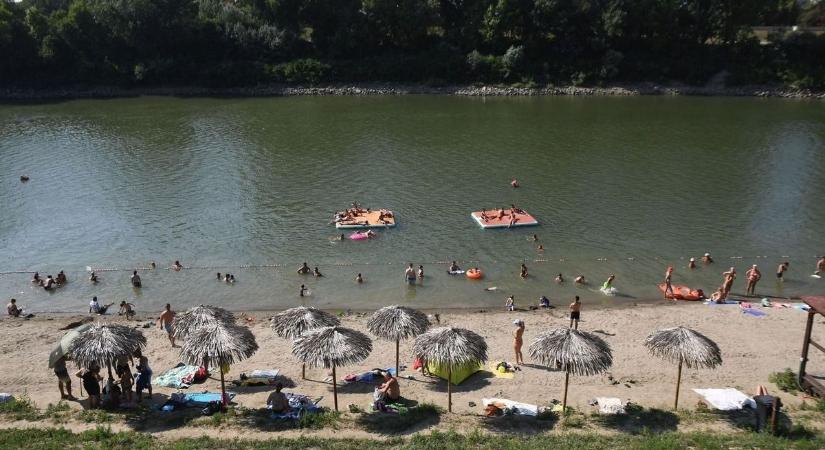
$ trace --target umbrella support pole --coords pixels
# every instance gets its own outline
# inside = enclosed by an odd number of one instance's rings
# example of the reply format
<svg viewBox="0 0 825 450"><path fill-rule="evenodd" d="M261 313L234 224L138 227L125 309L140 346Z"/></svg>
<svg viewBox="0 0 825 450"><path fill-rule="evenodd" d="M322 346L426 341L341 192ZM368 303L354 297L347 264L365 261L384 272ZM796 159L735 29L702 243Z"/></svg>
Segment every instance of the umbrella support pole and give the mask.
<svg viewBox="0 0 825 450"><path fill-rule="evenodd" d="M566 412L567 401L568 387L569 377L570 373L568 368L565 373L564 392L563 396L562 409L562 414L563 416Z"/></svg>
<svg viewBox="0 0 825 450"><path fill-rule="evenodd" d="M227 406L227 401L225 389L225 382L223 368L221 367L219 368L220 372L220 376L222 397L222 404L223 406Z"/></svg>
<svg viewBox="0 0 825 450"><path fill-rule="evenodd" d="M452 383L451 384L452 374L452 364L449 364L448 367L447 387L448 389L448 412L452 413L452 407L451 409L452 403L452 387L451 389Z"/></svg>
<svg viewBox="0 0 825 450"><path fill-rule="evenodd" d="M679 394L680 386L682 371L682 363L681 358L678 365L677 379L675 395L674 408L674 410L677 410L678 406Z"/></svg>
<svg viewBox="0 0 825 450"><path fill-rule="evenodd" d="M301 376L302 380L306 380L305 373L306 363L302 364L302 369Z"/></svg>
<svg viewBox="0 0 825 450"><path fill-rule="evenodd" d="M397 377L400 375L399 370L400 367L399 362L399 351L400 339L397 339L396 342L396 372L395 376Z"/></svg>
<svg viewBox="0 0 825 450"><path fill-rule="evenodd" d="M334 362L333 361L332 370L333 383L334 405L335 411L338 412L337 386L336 375L336 367Z"/></svg>

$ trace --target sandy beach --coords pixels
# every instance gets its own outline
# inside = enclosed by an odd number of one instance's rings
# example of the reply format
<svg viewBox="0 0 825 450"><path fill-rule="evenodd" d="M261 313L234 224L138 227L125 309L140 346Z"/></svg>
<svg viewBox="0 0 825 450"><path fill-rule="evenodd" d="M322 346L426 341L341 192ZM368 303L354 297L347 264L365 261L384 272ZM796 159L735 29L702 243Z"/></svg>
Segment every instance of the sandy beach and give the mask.
<svg viewBox="0 0 825 450"><path fill-rule="evenodd" d="M598 396L616 397L648 407L670 407L673 398L676 367L650 355L641 343L656 328L681 325L698 330L717 342L722 350L723 365L715 370L684 370L680 408L693 409L699 398L691 389L733 387L751 395L759 384L766 385L772 394L779 394L788 407L798 406L801 398L782 393L767 381L769 374L787 368L797 369L806 313L794 308L762 308L768 315L759 317L743 314L737 305L679 304L645 305L616 309L588 310L585 303L580 329L597 333L609 343L613 351L614 363L610 372L600 376L571 378L569 404L582 411L589 411L588 400ZM488 371L479 372L454 389L453 408L456 415L481 414L481 398L497 396L543 406L562 396L563 374L530 364L527 348L540 331L568 325L566 307L558 310L472 313L441 312L440 325L469 328L483 336L489 347L489 360L514 360L512 348L512 321L519 318L526 322L524 354L527 364L511 379L496 378ZM64 332L58 329L81 316L42 316L27 320L6 318L0 321L0 349L5 356L0 363L0 391L31 398L41 409L60 400L55 375L47 367L48 355ZM278 369L297 386L285 390L323 398L319 405L332 408L332 388L324 369L307 369L307 380L301 380L301 366L291 354L291 343L274 336L267 319L272 313L260 312L239 317L254 333L260 348L253 357L232 367L227 379L235 379L242 372L258 369ZM404 398L446 406L446 385L441 379L423 377L419 372L408 369L401 372L401 387ZM146 354L156 376L179 363L179 349L171 348L165 334L154 325L143 330L148 340ZM373 368L393 366L394 345L375 339L373 352L361 365L338 369L339 377ZM371 402L372 385L357 383L339 388L339 404L344 410L350 403L366 408ZM233 388L236 404L251 408L263 407L270 387ZM366 313L342 317L343 325L366 332ZM147 316L128 322L119 316L108 316L95 319L141 327L153 320ZM211 378L203 384L191 386L190 391L219 390L219 382ZM411 342L401 342L402 364L412 365ZM155 387L155 403L160 402L176 390ZM825 369L825 364L813 357L809 365L810 370ZM814 328L814 338L821 341L825 327ZM70 402L73 408L82 408L87 402L82 397L80 402ZM75 382L75 396L80 393Z"/></svg>

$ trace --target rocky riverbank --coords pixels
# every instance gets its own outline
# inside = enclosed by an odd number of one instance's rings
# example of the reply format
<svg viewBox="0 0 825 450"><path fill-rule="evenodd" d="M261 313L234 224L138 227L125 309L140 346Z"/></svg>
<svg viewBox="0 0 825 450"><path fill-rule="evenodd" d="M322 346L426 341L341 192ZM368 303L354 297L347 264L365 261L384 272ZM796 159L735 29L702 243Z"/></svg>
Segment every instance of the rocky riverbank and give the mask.
<svg viewBox="0 0 825 450"><path fill-rule="evenodd" d="M601 87L551 86L537 87L495 86L472 85L435 87L420 85L385 84L339 84L320 86L269 85L230 88L186 87L145 87L137 88L70 86L66 87L38 89L30 88L0 88L0 100L17 101L56 100L90 98L111 98L145 96L220 97L314 96L362 96L385 95L443 95L479 97L490 96L635 96L641 95L767 97L825 100L825 92L766 86L714 87L678 85L662 85L650 83Z"/></svg>

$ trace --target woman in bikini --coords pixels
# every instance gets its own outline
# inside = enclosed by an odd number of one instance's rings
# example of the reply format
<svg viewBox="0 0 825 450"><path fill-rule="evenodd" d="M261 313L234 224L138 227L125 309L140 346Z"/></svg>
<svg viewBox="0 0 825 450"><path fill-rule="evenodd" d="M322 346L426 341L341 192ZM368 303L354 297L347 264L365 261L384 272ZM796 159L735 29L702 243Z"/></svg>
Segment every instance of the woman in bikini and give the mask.
<svg viewBox="0 0 825 450"><path fill-rule="evenodd" d="M516 364L524 364L523 359L522 351L523 343L523 334L525 330L525 325L524 320L518 319L514 321L516 328L513 333L514 339L514 350L515 354Z"/></svg>

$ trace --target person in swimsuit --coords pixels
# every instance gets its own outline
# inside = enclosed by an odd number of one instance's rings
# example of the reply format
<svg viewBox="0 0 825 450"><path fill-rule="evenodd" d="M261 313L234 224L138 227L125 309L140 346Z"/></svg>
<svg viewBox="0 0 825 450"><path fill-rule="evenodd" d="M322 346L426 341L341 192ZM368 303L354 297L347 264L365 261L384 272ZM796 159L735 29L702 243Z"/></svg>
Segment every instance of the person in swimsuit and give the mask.
<svg viewBox="0 0 825 450"><path fill-rule="evenodd" d="M736 271L735 267L730 267L729 271L723 273L723 280L722 289L726 299L728 295L729 295L732 287L733 282L736 277Z"/></svg>
<svg viewBox="0 0 825 450"><path fill-rule="evenodd" d="M31 281L33 283L42 286L43 282L41 278L40 277L38 272L35 272Z"/></svg>
<svg viewBox="0 0 825 450"><path fill-rule="evenodd" d="M145 388L148 392L148 396L151 401L152 394L153 396L151 381L152 371L148 363L148 358L139 352L136 352L135 357L137 357L139 362L136 367L137 375L135 378L135 388L138 402L142 401L142 393Z"/></svg>
<svg viewBox="0 0 825 450"><path fill-rule="evenodd" d="M302 284L299 291L299 295L300 297L304 297L306 294L308 290L305 286L306 285Z"/></svg>
<svg viewBox="0 0 825 450"><path fill-rule="evenodd" d="M788 270L789 264L790 263L786 261L786 262L781 263L777 268L776 276L780 281L783 280L784 273Z"/></svg>
<svg viewBox="0 0 825 450"><path fill-rule="evenodd" d="M134 270L132 275L130 279L131 283L134 288L140 288L142 287L142 283L141 279L137 273L137 270Z"/></svg>
<svg viewBox="0 0 825 450"><path fill-rule="evenodd" d="M564 281L564 279L562 273L559 273L555 279L556 282L559 283L563 283Z"/></svg>
<svg viewBox="0 0 825 450"><path fill-rule="evenodd" d="M72 395L71 384L71 378L67 369L65 355L56 361L54 367L54 371L55 375L58 379L58 385L61 396L61 399L76 400L76 398Z"/></svg>
<svg viewBox="0 0 825 450"><path fill-rule="evenodd" d="M95 272L93 270L90 274L89 281L94 284L96 284L99 280Z"/></svg>
<svg viewBox="0 0 825 450"><path fill-rule="evenodd" d="M222 276L220 272L217 272L216 275L216 279L219 281L221 281L223 277Z"/></svg>
<svg viewBox="0 0 825 450"><path fill-rule="evenodd" d="M418 278L422 280L424 279L424 272L423 265L419 265L418 271L417 274Z"/></svg>
<svg viewBox="0 0 825 450"><path fill-rule="evenodd" d="M117 315L125 315L127 320L131 320L135 315L134 307L135 305L127 302L123 300L120 305L120 309Z"/></svg>
<svg viewBox="0 0 825 450"><path fill-rule="evenodd" d="M274 413L282 413L287 412L290 408L289 401L285 394L281 392L283 388L283 383L278 382L275 387L275 391L271 393L267 399L267 405L270 410Z"/></svg>
<svg viewBox="0 0 825 450"><path fill-rule="evenodd" d="M688 268L691 269L696 269L695 258L691 257L689 260Z"/></svg>
<svg viewBox="0 0 825 450"><path fill-rule="evenodd" d="M754 295L755 287L758 282L761 278L761 273L755 263L746 273L746 291L748 295Z"/></svg>
<svg viewBox="0 0 825 450"><path fill-rule="evenodd" d="M711 253L704 253L702 260L704 264L708 264L713 263L713 260L710 254Z"/></svg>
<svg viewBox="0 0 825 450"><path fill-rule="evenodd" d="M48 275L45 281L42 285L43 289L49 291L53 289L54 289L55 282L51 275Z"/></svg>
<svg viewBox="0 0 825 450"><path fill-rule="evenodd" d="M448 272L456 272L460 270L460 268L457 264L456 261L452 261L448 269Z"/></svg>
<svg viewBox="0 0 825 450"><path fill-rule="evenodd" d="M56 281L58 285L62 285L67 283L67 278L64 272L64 271L61 270L58 274L56 280Z"/></svg>
<svg viewBox="0 0 825 450"><path fill-rule="evenodd" d="M405 270L405 279L409 285L414 285L416 280L416 276L413 264L411 262L408 267Z"/></svg>
<svg viewBox="0 0 825 450"><path fill-rule="evenodd" d="M17 306L15 298L12 298L7 306L7 314L11 317L19 317L22 313L22 309Z"/></svg>
<svg viewBox="0 0 825 450"><path fill-rule="evenodd" d="M323 276L319 270L317 266L314 268L313 275L316 277L323 277Z"/></svg>
<svg viewBox="0 0 825 450"><path fill-rule="evenodd" d="M578 275L574 280L575 283L577 284L584 285L586 284L586 280L584 276L582 275Z"/></svg>
<svg viewBox="0 0 825 450"><path fill-rule="evenodd" d="M612 283L615 278L615 275L613 274L612 273L604 283L602 289L604 290L608 290L612 288Z"/></svg>
<svg viewBox="0 0 825 450"><path fill-rule="evenodd" d="M669 266L666 271L664 281L665 287L664 291L665 299L672 299L674 295L672 284L672 279L673 267ZM668 297L668 292L670 293L670 297Z"/></svg>
<svg viewBox="0 0 825 450"><path fill-rule="evenodd" d="M550 302L549 298L543 295L540 298L539 303L539 307L542 308L550 308Z"/></svg>
<svg viewBox="0 0 825 450"><path fill-rule="evenodd" d="M579 296L575 296L574 302L569 305L570 313L570 327L577 330L580 319L581 308L581 304Z"/></svg>
<svg viewBox="0 0 825 450"><path fill-rule="evenodd" d="M83 387L86 391L89 398L89 409L96 409L100 407L101 400L100 395L100 382L102 378L99 373L99 367L94 366L87 370L81 370L76 375L82 379Z"/></svg>
<svg viewBox="0 0 825 450"><path fill-rule="evenodd" d="M515 307L514 300L514 296L510 295L507 299L505 303L505 308L506 306L507 311L514 311Z"/></svg>
<svg viewBox="0 0 825 450"><path fill-rule="evenodd" d="M521 265L520 276L523 280L524 279L528 277L528 271L527 266L523 263Z"/></svg>
<svg viewBox="0 0 825 450"><path fill-rule="evenodd" d="M825 271L825 256L822 256L817 262L815 274L818 275Z"/></svg>
<svg viewBox="0 0 825 450"><path fill-rule="evenodd" d="M158 320L159 328L165 330L172 347L175 348L175 340L172 323L176 314L175 312L171 310L171 306L168 302L160 315Z"/></svg>
<svg viewBox="0 0 825 450"><path fill-rule="evenodd" d="M177 259L172 266L172 270L176 271L180 271L183 267L179 261Z"/></svg>
<svg viewBox="0 0 825 450"><path fill-rule="evenodd" d="M311 271L310 267L308 266L306 262L304 262L299 268L297 271L297 273L302 275L309 274Z"/></svg>
<svg viewBox="0 0 825 450"><path fill-rule="evenodd" d="M355 279L356 282L360 284L361 283L363 283L362 273L358 273Z"/></svg>
<svg viewBox="0 0 825 450"><path fill-rule="evenodd" d="M518 319L513 322L516 326L516 328L513 333L514 339L514 351L515 353L516 365L524 364L523 359L522 351L523 343L523 334L525 330L525 325L524 320Z"/></svg>

